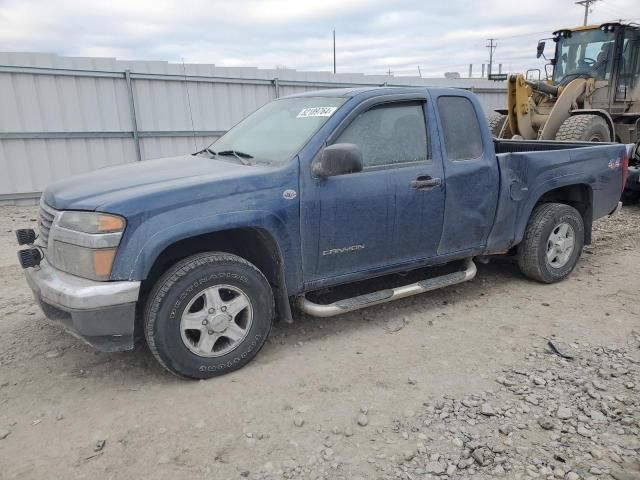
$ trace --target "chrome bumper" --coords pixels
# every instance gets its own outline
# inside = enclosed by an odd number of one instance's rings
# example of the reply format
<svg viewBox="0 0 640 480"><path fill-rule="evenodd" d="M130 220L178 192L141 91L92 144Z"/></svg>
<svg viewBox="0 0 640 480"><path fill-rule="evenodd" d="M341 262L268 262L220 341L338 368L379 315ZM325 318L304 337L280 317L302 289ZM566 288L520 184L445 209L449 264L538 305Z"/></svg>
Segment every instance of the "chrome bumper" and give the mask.
<svg viewBox="0 0 640 480"><path fill-rule="evenodd" d="M59 321L73 334L98 349L104 351L119 351L133 348L136 303L139 295L140 281L99 282L81 278L68 274L54 268L43 259L39 266L25 270L26 279L36 299L47 317Z"/></svg>
<svg viewBox="0 0 640 480"><path fill-rule="evenodd" d="M44 259L39 266L25 270L27 281L32 290L47 302L60 307L77 310L83 310L103 308L137 301L140 287L140 281L99 282L81 278L65 273L50 266Z"/></svg>

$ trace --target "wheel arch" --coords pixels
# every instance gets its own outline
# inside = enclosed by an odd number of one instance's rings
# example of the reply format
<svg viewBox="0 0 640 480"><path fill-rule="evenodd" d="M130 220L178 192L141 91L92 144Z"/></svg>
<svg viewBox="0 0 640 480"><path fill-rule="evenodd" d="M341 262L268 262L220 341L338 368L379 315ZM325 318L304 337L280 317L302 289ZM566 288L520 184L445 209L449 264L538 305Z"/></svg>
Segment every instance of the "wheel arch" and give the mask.
<svg viewBox="0 0 640 480"><path fill-rule="evenodd" d="M212 251L219 251L237 255L255 265L264 275L272 287L278 316L288 322L293 318L289 302L284 267L284 258L277 241L269 231L260 227L241 227L204 233L180 239L166 246L155 258L145 273L141 289L141 299L149 292L157 280L170 266L183 259L195 254Z"/></svg>
<svg viewBox="0 0 640 480"><path fill-rule="evenodd" d="M638 132L640 132L640 113L632 114L634 113L626 113L625 115L617 116L614 121L614 125L616 128L616 143L638 143Z"/></svg>
<svg viewBox="0 0 640 480"><path fill-rule="evenodd" d="M544 192L539 195L536 201L532 202L525 221L519 236L520 240L522 239L526 225L536 206L542 203L560 203L568 205L576 209L580 214L583 220L585 233L584 243L587 245L591 243L593 216L593 191L590 185L582 183L575 183L554 188Z"/></svg>

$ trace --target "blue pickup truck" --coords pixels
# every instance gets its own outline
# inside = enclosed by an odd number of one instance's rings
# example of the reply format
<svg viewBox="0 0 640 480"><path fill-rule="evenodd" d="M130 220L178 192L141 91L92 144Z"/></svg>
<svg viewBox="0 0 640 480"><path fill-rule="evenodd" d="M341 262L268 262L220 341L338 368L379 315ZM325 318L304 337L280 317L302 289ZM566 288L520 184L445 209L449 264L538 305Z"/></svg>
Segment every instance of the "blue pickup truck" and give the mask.
<svg viewBox="0 0 640 480"><path fill-rule="evenodd" d="M378 87L311 92L278 99L260 108L203 151L194 154L103 169L55 183L41 195L39 231L24 229L17 232L19 244L28 246L18 253L28 282L47 317L60 320L69 331L102 351L128 350L142 336L159 362L176 375L201 379L233 371L249 362L263 346L275 317L289 321L295 308L310 315L330 316L470 280L476 275L475 256L483 260L500 253L514 255L524 276L550 284L569 276L591 236L592 221L616 211L626 177L629 145L499 140L492 138L476 96L454 89ZM380 285L381 277L405 279Z"/></svg>

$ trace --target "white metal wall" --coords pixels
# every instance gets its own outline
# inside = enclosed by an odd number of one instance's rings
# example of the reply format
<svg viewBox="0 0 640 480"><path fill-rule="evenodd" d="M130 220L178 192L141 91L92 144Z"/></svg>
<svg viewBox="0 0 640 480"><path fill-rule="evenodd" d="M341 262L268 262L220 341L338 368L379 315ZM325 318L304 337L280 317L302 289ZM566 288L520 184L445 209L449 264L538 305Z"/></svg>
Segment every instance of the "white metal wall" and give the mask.
<svg viewBox="0 0 640 480"><path fill-rule="evenodd" d="M248 114L270 100L285 95L324 88L366 85L415 85L455 87L469 89L477 93L486 111L504 106L505 84L478 79L424 79L416 77L396 77L264 69L220 67L196 64L170 64L166 62L131 62L105 58L60 57L52 54L0 53L0 203L37 198L48 183L76 174L112 165L191 152L204 147Z"/></svg>

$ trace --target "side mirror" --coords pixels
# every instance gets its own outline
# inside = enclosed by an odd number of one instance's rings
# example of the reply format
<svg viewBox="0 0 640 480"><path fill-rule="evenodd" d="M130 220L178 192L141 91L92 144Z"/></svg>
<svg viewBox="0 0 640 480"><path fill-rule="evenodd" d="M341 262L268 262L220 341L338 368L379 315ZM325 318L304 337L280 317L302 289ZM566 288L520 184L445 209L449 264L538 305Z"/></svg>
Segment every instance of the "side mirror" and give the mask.
<svg viewBox="0 0 640 480"><path fill-rule="evenodd" d="M313 162L311 167L313 176L319 178L323 179L334 176L358 172L363 170L363 157L362 152L356 144L342 143L326 146L319 155Z"/></svg>
<svg viewBox="0 0 640 480"><path fill-rule="evenodd" d="M535 58L539 58L543 56L546 44L545 41L539 41L537 47L537 57Z"/></svg>

